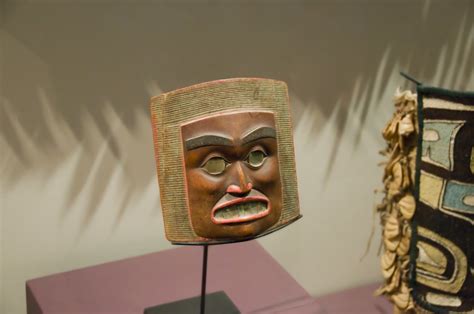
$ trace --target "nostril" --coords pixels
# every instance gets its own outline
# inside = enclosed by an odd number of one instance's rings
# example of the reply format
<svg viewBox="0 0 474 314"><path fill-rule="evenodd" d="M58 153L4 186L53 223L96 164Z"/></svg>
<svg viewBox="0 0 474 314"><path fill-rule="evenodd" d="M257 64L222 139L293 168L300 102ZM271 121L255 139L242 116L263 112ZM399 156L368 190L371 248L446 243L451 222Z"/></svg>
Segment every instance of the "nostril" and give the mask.
<svg viewBox="0 0 474 314"><path fill-rule="evenodd" d="M243 193L242 189L239 186L235 185L229 185L226 191L228 193L239 194Z"/></svg>
<svg viewBox="0 0 474 314"><path fill-rule="evenodd" d="M243 190L240 186L232 184L233 185L229 185L226 191L227 193L234 194L245 194L249 192L253 187L251 183L247 183L246 187Z"/></svg>

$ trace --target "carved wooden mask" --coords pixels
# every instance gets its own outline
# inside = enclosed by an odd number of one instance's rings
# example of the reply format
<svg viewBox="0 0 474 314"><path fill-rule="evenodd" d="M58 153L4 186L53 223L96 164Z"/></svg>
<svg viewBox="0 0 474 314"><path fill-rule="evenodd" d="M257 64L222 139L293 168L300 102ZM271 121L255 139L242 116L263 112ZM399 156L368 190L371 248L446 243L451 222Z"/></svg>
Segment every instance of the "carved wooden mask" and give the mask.
<svg viewBox="0 0 474 314"><path fill-rule="evenodd" d="M290 116L286 83L265 79L229 79L200 84L174 91L152 98L151 109L157 168L166 236L172 243L222 243L251 238L268 233L287 225L300 217L299 211Z"/></svg>

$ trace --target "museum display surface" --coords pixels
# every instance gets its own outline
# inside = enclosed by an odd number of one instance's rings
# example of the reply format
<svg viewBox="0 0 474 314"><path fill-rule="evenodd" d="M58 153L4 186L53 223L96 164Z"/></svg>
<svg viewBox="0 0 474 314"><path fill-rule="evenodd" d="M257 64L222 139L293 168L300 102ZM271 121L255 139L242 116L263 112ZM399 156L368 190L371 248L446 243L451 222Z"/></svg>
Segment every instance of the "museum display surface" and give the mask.
<svg viewBox="0 0 474 314"><path fill-rule="evenodd" d="M199 295L201 268L202 248L194 246L185 246L144 255L35 279L27 281L26 294L27 314L53 314L79 313L95 314L102 313L141 314L145 308L159 304L165 304ZM294 313L299 314L324 313L315 299L256 241L249 241L225 245L214 246L209 252L208 294L224 291L241 313ZM209 303L206 307L206 313L215 313ZM194 309L191 313L199 313L199 301ZM249 256L251 257L253 267L249 267Z"/></svg>
<svg viewBox="0 0 474 314"><path fill-rule="evenodd" d="M383 249L381 263L385 284L376 292L388 296L395 306L395 312L465 313L474 311L474 254L473 250L474 226L474 93L453 91L425 86L417 82L417 94L397 91L395 98L395 114L382 133L388 145L384 153L388 158L384 175L385 196L378 208L383 228Z"/></svg>

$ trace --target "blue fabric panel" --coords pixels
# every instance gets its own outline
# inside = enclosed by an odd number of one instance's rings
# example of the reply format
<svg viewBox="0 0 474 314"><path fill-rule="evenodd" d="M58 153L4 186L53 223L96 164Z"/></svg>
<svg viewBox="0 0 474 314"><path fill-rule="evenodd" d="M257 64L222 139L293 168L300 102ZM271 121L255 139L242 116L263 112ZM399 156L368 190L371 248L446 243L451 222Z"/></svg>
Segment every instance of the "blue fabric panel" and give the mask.
<svg viewBox="0 0 474 314"><path fill-rule="evenodd" d="M474 198L474 185L470 184L459 183L457 182L449 181L446 186L446 187L443 199L443 207L465 211L469 212L474 213L474 206L471 206L465 203L468 197L470 196Z"/></svg>

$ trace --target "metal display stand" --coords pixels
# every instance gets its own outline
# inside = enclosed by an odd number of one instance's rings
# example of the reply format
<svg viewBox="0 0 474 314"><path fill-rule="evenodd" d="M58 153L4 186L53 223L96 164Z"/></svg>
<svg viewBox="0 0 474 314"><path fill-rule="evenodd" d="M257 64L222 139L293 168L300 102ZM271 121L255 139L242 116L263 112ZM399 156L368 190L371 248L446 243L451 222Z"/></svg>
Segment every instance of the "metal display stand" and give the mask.
<svg viewBox="0 0 474 314"><path fill-rule="evenodd" d="M201 282L201 295L197 297L189 298L148 308L144 310L144 314L182 314L195 313L199 305L200 310L200 314L222 313L239 314L240 312L224 291L214 292L216 293L206 294L208 251L208 245L203 245L202 279ZM205 311L207 306L207 312Z"/></svg>
<svg viewBox="0 0 474 314"><path fill-rule="evenodd" d="M208 250L210 245L217 245L242 242L253 240L257 238L262 237L279 230L300 219L303 215L300 215L275 229L263 233L259 235L246 238L225 240L221 242L211 242L207 244L197 243L186 243L172 242L172 244L181 245L199 245L203 247L202 277L201 282L201 295L199 296L176 301L147 308L144 310L144 314L192 314L197 313L198 303L200 310L199 314L220 314L224 313L235 314L240 314L240 312L224 291L214 292L216 293L206 294L208 255Z"/></svg>

